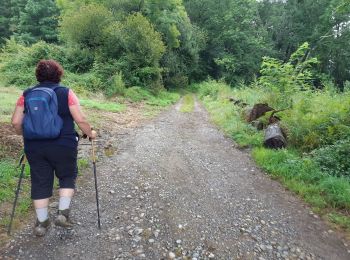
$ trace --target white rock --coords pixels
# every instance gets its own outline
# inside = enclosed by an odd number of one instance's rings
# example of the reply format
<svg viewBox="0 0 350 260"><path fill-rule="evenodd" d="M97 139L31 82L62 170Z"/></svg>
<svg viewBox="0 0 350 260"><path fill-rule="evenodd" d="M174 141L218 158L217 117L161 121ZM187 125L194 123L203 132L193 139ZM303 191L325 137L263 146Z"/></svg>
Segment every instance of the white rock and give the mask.
<svg viewBox="0 0 350 260"><path fill-rule="evenodd" d="M175 259L176 257L175 253L171 252L169 252L169 258L171 259Z"/></svg>
<svg viewBox="0 0 350 260"><path fill-rule="evenodd" d="M159 236L160 230L156 230L154 233L154 236L157 238Z"/></svg>
<svg viewBox="0 0 350 260"><path fill-rule="evenodd" d="M136 235L140 235L143 231L143 229L139 228L138 228L134 230L134 232Z"/></svg>
<svg viewBox="0 0 350 260"><path fill-rule="evenodd" d="M138 249L134 252L137 254L142 254L143 253L143 249Z"/></svg>
<svg viewBox="0 0 350 260"><path fill-rule="evenodd" d="M212 253L210 253L208 257L210 258L214 258L216 256Z"/></svg>
<svg viewBox="0 0 350 260"><path fill-rule="evenodd" d="M142 241L141 240L142 238L140 236L136 236L133 240L136 242Z"/></svg>
<svg viewBox="0 0 350 260"><path fill-rule="evenodd" d="M273 250L273 249L272 245L268 245L265 247L269 250Z"/></svg>

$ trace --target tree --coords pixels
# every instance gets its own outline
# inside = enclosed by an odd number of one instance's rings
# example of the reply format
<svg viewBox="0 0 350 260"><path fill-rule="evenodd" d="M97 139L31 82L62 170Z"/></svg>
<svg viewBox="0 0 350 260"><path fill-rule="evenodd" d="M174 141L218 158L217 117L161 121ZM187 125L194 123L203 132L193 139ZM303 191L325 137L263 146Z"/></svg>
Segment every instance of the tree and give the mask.
<svg viewBox="0 0 350 260"><path fill-rule="evenodd" d="M59 10L56 5L54 0L28 0L26 4L24 9L20 12L18 28L18 32L16 34L17 38L24 42L29 43L33 43L38 41L43 40L47 42L57 42L57 38L58 32L57 28L58 24Z"/></svg>
<svg viewBox="0 0 350 260"><path fill-rule="evenodd" d="M140 84L143 86L150 88L155 91L162 88L161 75L161 70L159 66L159 62L165 51L165 47L162 41L161 36L153 27L149 20L139 13L136 13L128 16L126 20L122 25L120 31L120 35L121 45L123 49L123 53L120 59L123 65L123 74L128 76L131 85L136 85Z"/></svg>
<svg viewBox="0 0 350 260"><path fill-rule="evenodd" d="M315 33L315 37L317 40L314 47L314 52L313 54L318 56L321 62L320 69L323 72L333 76L338 86L342 89L346 80L350 80L350 72L348 67L350 63L350 48L349 44L350 40L350 4L346 4L346 0L334 0L330 2L329 6L325 11L318 26L316 28Z"/></svg>
<svg viewBox="0 0 350 260"><path fill-rule="evenodd" d="M341 88L345 80L349 80L350 76L347 67L349 60L350 51L349 46L349 29L350 17L349 19L350 7L349 0L321 0L317 1L309 0L303 0L275 1L265 0L259 4L260 15L264 24L268 31L280 58L287 61L292 53L304 42L309 42L311 47L308 55L319 58L319 72L328 74L334 78L337 83Z"/></svg>
<svg viewBox="0 0 350 260"><path fill-rule="evenodd" d="M10 3L11 5L10 0L4 0L0 6L0 43L4 43L5 42L5 38L9 38L10 37L12 33L10 29L10 20L11 16Z"/></svg>
<svg viewBox="0 0 350 260"><path fill-rule="evenodd" d="M256 1L250 0L239 0L235 1L227 0L216 1L206 0L185 0L186 8L192 21L206 32L208 36L208 42L205 50L201 53L201 57L206 65L207 70L212 77L217 78L224 78L228 83L233 84L240 80L250 81L259 70L261 59L263 55L269 55L271 49L268 43L266 30L263 28L257 9L258 5Z"/></svg>
<svg viewBox="0 0 350 260"><path fill-rule="evenodd" d="M66 13L62 18L60 25L60 34L63 40L70 44L76 44L81 47L90 49L95 50L103 45L105 35L104 30L113 20L112 13L103 6L100 5L92 4L93 5L81 6L78 12L70 13Z"/></svg>
<svg viewBox="0 0 350 260"><path fill-rule="evenodd" d="M199 74L199 52L204 48L205 42L204 32L192 24L189 18L182 0L171 0L167 1L157 0L146 0L144 2L142 11L151 21L154 25L157 31L161 32L163 41L166 43L167 49L161 61L161 65L164 69L163 75L165 83L169 87L187 86L190 78L195 77Z"/></svg>
<svg viewBox="0 0 350 260"><path fill-rule="evenodd" d="M5 39L8 38L18 31L19 20L20 12L24 10L27 0L3 0L1 5L0 6L0 45L4 43L5 43Z"/></svg>

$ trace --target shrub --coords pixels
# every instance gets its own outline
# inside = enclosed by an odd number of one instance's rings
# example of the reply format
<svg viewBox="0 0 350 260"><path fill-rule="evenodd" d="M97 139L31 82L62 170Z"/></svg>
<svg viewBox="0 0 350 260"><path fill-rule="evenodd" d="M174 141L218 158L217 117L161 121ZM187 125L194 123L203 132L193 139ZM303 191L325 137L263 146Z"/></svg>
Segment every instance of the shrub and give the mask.
<svg viewBox="0 0 350 260"><path fill-rule="evenodd" d="M127 88L124 94L124 96L134 102L138 102L149 99L151 96L151 94L146 90L140 87L136 86L129 88Z"/></svg>
<svg viewBox="0 0 350 260"><path fill-rule="evenodd" d="M202 98L206 96L210 96L213 100L216 100L218 96L219 91L223 91L224 89L229 90L230 90L229 86L224 83L219 82L214 80L209 80L202 83L201 83L199 87L194 87L199 89L198 93L200 98Z"/></svg>
<svg viewBox="0 0 350 260"><path fill-rule="evenodd" d="M126 91L125 84L123 80L123 77L122 72L117 72L113 78L113 80L110 85L107 86L106 91L107 96L111 97L112 96L117 94L120 95L124 95L125 91Z"/></svg>
<svg viewBox="0 0 350 260"><path fill-rule="evenodd" d="M164 90L159 92L155 95L150 96L150 98L145 102L149 105L156 106L165 107L169 105L173 104L179 100L180 96L178 93L173 93L168 91L164 91Z"/></svg>
<svg viewBox="0 0 350 260"><path fill-rule="evenodd" d="M324 145L329 145L333 144L339 140L346 139L350 134L350 120L349 116L350 110L350 93L339 94L324 90L306 94L302 92L298 92L294 94L294 105L292 109L287 110L281 114L283 124L288 130L288 134L289 144L302 151L310 151L318 148Z"/></svg>
<svg viewBox="0 0 350 260"><path fill-rule="evenodd" d="M64 65L66 62L64 48L51 44L46 43L41 41L29 47L27 47L18 43L13 39L7 41L0 54L0 63L1 61L0 71L2 75L2 79L5 84L14 85L18 86L22 88L27 88L28 86L36 84L35 71L35 67L39 60L44 59L54 59L58 61Z"/></svg>
<svg viewBox="0 0 350 260"><path fill-rule="evenodd" d="M79 93L86 93L87 91L91 91L95 92L104 89L105 85L104 84L99 77L97 77L95 73L74 74L67 71L66 71L64 76L62 80L62 84L73 89Z"/></svg>
<svg viewBox="0 0 350 260"><path fill-rule="evenodd" d="M187 76L185 75L179 74L177 74L173 76L168 78L166 84L167 87L170 88L186 88L188 85L189 80Z"/></svg>
<svg viewBox="0 0 350 260"><path fill-rule="evenodd" d="M81 48L75 47L71 47L66 50L67 59L66 57L66 62L63 64L64 68L72 72L77 73L85 73L91 70L93 66L94 62L94 54L90 51L92 50Z"/></svg>
<svg viewBox="0 0 350 260"><path fill-rule="evenodd" d="M113 14L103 6L94 4L90 4L92 5L82 6L78 12L72 13L67 13L63 15L60 24L60 28L61 38L65 40L66 42L76 44L84 48L93 49L97 49L103 45L104 34L104 30L113 19Z"/></svg>
<svg viewBox="0 0 350 260"><path fill-rule="evenodd" d="M350 138L345 140L340 140L336 142L332 145L328 145L313 151L312 155L315 161L319 166L322 170L332 175L339 176L343 176L350 177L350 162L349 158L350 152Z"/></svg>
<svg viewBox="0 0 350 260"><path fill-rule="evenodd" d="M265 90L268 95L268 104L276 109L283 109L289 107L293 102L293 96L295 92L301 91L308 91L311 87L309 83L313 76L311 71L311 67L318 63L316 58L305 59L309 50L309 46L308 43L303 43L296 52L292 54L288 62L284 63L283 61L268 57L264 57L260 70L261 76L258 80L258 82Z"/></svg>

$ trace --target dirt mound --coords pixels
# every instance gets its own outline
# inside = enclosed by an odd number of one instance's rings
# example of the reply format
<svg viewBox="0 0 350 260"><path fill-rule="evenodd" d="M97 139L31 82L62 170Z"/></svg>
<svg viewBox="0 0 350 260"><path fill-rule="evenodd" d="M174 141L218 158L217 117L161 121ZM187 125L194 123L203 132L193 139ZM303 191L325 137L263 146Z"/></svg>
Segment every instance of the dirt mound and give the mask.
<svg viewBox="0 0 350 260"><path fill-rule="evenodd" d="M0 134L1 132L0 139L0 159L5 158L16 158L22 150L23 148L23 141L21 136L17 135L12 127L9 123L2 123L0 126Z"/></svg>

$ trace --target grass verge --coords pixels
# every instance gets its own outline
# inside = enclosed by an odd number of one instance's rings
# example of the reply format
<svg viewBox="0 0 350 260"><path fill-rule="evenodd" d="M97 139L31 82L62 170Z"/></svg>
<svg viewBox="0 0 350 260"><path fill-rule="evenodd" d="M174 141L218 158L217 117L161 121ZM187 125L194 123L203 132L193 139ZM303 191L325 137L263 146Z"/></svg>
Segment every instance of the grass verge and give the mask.
<svg viewBox="0 0 350 260"><path fill-rule="evenodd" d="M20 167L17 167L17 163L13 160L7 159L2 159L0 162L0 210L0 234L6 233L10 220L10 215L12 210L15 193L19 179L20 173ZM13 223L13 230L20 225L23 220L27 217L29 209L31 208L29 171L29 167L30 166L26 165L17 204L15 213L15 217ZM0 242L2 240L0 236Z"/></svg>
<svg viewBox="0 0 350 260"><path fill-rule="evenodd" d="M291 148L279 150L273 150L262 148L263 138L263 132L257 130L243 120L244 115L241 109L234 105L229 101L229 97L237 95L237 89L234 94L229 87L224 84L216 82L211 82L212 86L207 82L195 87L200 98L209 112L214 123L218 125L225 133L236 141L240 147L247 147L252 148L252 155L258 165L271 176L279 181L286 187L297 194L313 208L311 209L324 217L324 218L349 232L350 232L350 180L346 177L337 177L323 171L311 156L301 154Z"/></svg>
<svg viewBox="0 0 350 260"><path fill-rule="evenodd" d="M121 112L125 110L126 109L126 105L113 102L104 101L100 100L82 99L81 98L80 103L83 107L89 108L106 111L113 112Z"/></svg>
<svg viewBox="0 0 350 260"><path fill-rule="evenodd" d="M193 94L188 94L183 97L183 101L182 105L180 109L180 111L186 113L193 112L194 108L194 103L195 103Z"/></svg>
<svg viewBox="0 0 350 260"><path fill-rule="evenodd" d="M22 91L16 88L12 87L0 87L0 123L7 122L11 121L10 120L15 107L16 102L22 93Z"/></svg>

